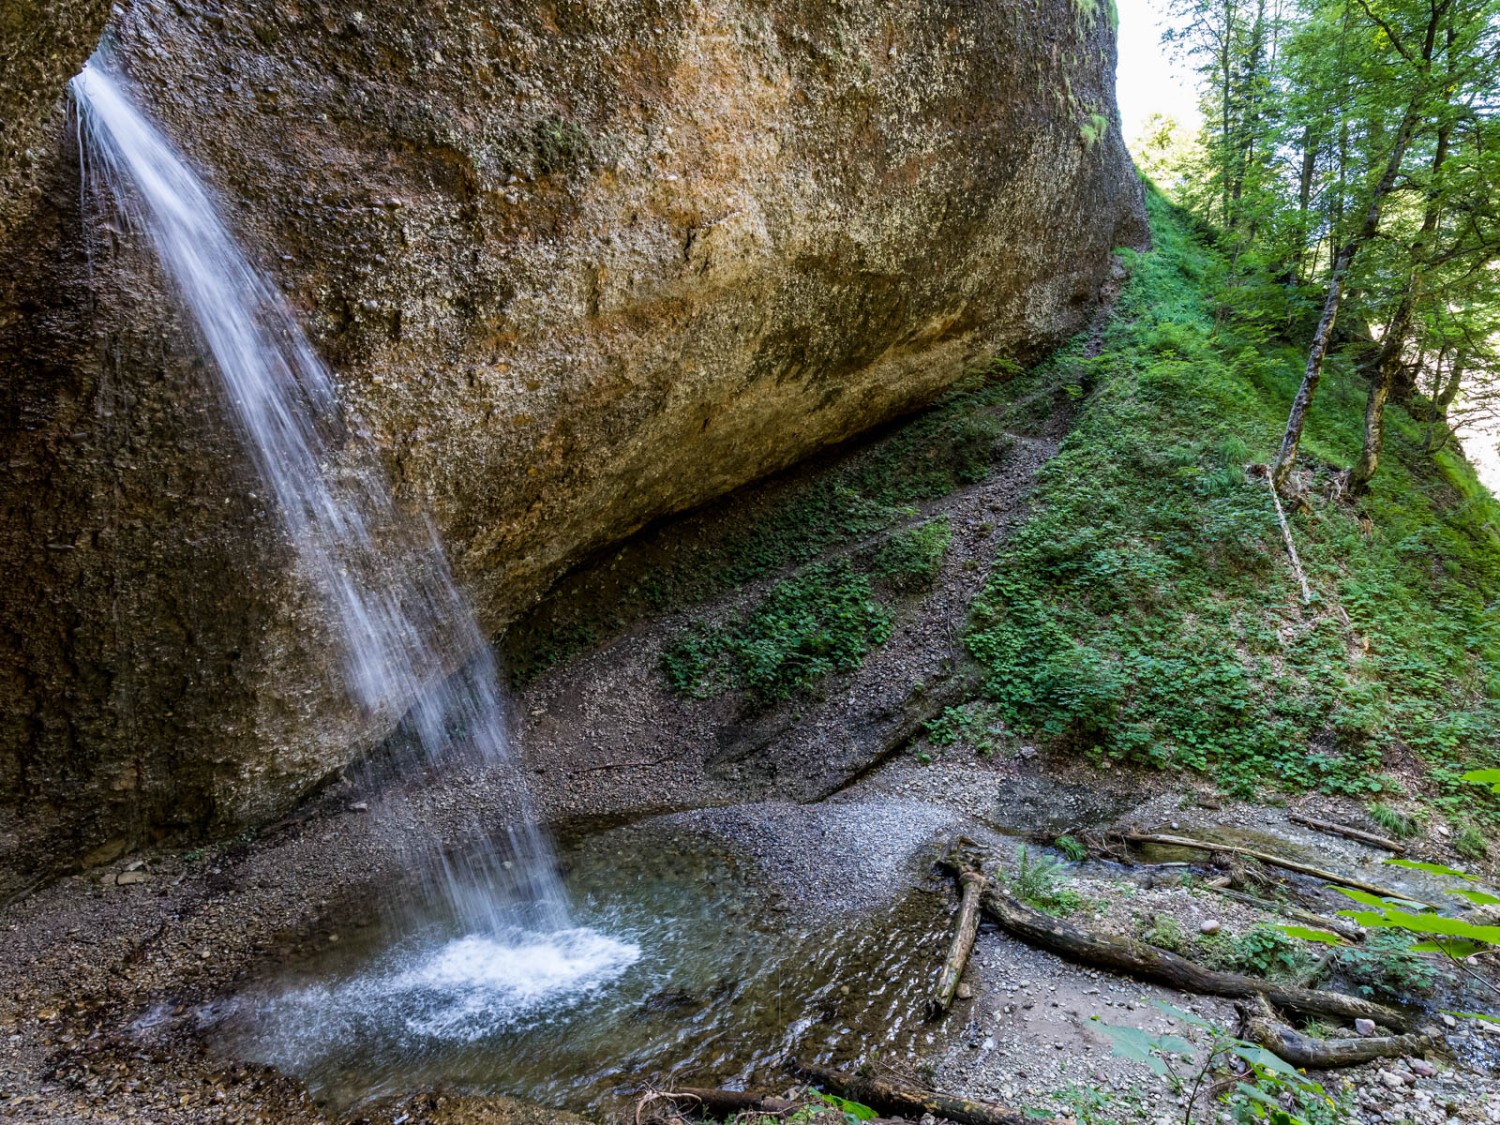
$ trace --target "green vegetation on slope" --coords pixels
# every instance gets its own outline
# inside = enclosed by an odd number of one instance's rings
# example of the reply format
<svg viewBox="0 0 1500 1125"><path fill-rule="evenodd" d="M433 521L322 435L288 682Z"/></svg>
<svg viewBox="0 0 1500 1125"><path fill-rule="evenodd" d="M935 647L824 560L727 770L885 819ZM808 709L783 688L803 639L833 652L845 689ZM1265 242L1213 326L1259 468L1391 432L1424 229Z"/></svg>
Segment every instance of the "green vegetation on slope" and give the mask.
<svg viewBox="0 0 1500 1125"><path fill-rule="evenodd" d="M1061 452L1042 472L1032 516L1007 544L987 590L974 607L967 647L985 671L983 709L1010 728L1111 758L1209 772L1229 790L1246 794L1264 785L1363 795L1395 788L1384 763L1416 757L1427 766L1426 795L1453 814L1474 809L1475 793L1456 779L1461 770L1500 762L1500 621L1490 603L1500 592L1500 510L1460 456L1422 453L1422 428L1399 409L1391 411L1386 463L1360 507L1329 503L1292 516L1294 535L1316 597L1304 608L1290 573L1266 484L1246 477L1244 464L1271 460L1301 372L1303 352L1230 324L1214 302L1227 264L1195 238L1188 221L1153 191L1149 200L1157 249L1139 258L1096 358L1064 353L1049 362L1072 366L1090 393ZM1309 423L1304 456L1334 466L1348 466L1360 450L1363 386L1337 358Z"/></svg>
<svg viewBox="0 0 1500 1125"><path fill-rule="evenodd" d="M917 515L921 505L983 481L1012 448L1010 433L1024 433L1052 418L1068 388L1057 388L1037 371L1019 372L1013 364L998 361L934 405L870 441L830 453L810 466L647 532L562 583L540 609L511 629L505 655L516 684L525 683L552 665L649 615L691 607L833 551L882 534ZM875 567L878 573L908 564L892 557ZM932 542L910 546L931 551Z"/></svg>

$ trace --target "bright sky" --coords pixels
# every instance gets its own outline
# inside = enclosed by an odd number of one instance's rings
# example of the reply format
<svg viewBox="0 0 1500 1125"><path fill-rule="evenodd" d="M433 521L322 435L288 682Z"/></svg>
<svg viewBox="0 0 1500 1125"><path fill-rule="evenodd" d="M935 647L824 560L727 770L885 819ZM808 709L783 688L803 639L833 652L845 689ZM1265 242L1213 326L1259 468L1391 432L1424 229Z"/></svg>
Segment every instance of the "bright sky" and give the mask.
<svg viewBox="0 0 1500 1125"><path fill-rule="evenodd" d="M1119 15L1119 57L1117 93L1125 140L1129 143L1135 139L1147 117L1157 112L1175 117L1186 125L1195 127L1202 121L1197 106L1196 75L1171 61L1161 43L1167 0L1117 0Z"/></svg>

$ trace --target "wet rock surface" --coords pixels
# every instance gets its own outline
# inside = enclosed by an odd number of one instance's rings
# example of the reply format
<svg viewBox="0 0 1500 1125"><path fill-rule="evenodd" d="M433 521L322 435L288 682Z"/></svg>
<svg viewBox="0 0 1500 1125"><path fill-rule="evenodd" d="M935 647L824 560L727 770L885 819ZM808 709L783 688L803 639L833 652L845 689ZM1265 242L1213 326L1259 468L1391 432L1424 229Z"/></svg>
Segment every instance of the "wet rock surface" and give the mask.
<svg viewBox="0 0 1500 1125"><path fill-rule="evenodd" d="M1054 0L1034 6L854 3L519 5L180 4L141 0L113 19L108 40L153 113L213 184L234 229L281 289L342 381L341 393L410 508L431 512L488 628L499 629L585 552L915 407L991 356L1034 357L1082 327L1096 301L1111 246L1143 238L1139 190L1113 121L1113 34L1104 12ZM91 188L57 97L95 23L78 19L27 95L37 166L1 231L0 339L11 473L0 488L4 723L0 727L0 787L12 815L0 832L6 854L73 849L266 820L379 736L348 709L325 659L325 631L186 330L147 252Z"/></svg>

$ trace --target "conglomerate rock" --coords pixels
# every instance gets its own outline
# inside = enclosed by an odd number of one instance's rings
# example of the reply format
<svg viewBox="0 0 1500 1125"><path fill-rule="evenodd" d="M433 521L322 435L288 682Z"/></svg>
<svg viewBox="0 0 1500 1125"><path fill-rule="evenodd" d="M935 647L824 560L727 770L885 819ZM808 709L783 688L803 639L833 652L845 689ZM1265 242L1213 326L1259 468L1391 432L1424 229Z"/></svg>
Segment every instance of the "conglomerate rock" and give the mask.
<svg viewBox="0 0 1500 1125"><path fill-rule="evenodd" d="M1086 324L1115 246L1145 240L1139 186L1117 130L1110 6L1059 0L634 0L396 3L391 0L137 0L114 13L104 38L154 115L211 183L247 249L283 288L409 507L431 513L488 630L498 630L586 552L918 406L993 357L1032 360ZM61 84L92 47L98 5L29 3L62 30L4 40L32 77L19 95L7 77L4 108L26 106L24 160L7 139L0 251L0 368L9 470L0 486L0 790L11 812L0 852L68 851L182 828L219 830L274 815L381 735L344 702L319 621L192 337L144 244L114 216L77 147Z"/></svg>

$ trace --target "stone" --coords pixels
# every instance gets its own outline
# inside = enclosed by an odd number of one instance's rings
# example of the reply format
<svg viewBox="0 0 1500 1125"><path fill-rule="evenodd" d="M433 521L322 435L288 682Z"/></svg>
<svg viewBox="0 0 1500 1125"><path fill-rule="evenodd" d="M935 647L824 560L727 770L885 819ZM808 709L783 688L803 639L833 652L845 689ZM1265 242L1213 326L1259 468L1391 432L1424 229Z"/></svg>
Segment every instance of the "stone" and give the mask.
<svg viewBox="0 0 1500 1125"><path fill-rule="evenodd" d="M149 873L141 868L119 872L114 879L115 884L121 886L134 885L148 882L151 877Z"/></svg>
<svg viewBox="0 0 1500 1125"><path fill-rule="evenodd" d="M121 833L228 832L275 818L386 735L408 700L367 716L338 689L321 620L193 339L140 237L82 240L76 146L62 87L108 31L114 54L150 99L144 108L208 176L250 258L265 264L337 377L343 403L379 448L402 503L429 512L488 635L500 633L575 561L665 515L691 508L922 405L995 356L1032 362L1087 326L1110 274L1112 248L1146 242L1141 188L1115 123L1113 30L1106 8L1053 0L1033 4L891 5L880 0L621 0L619 4L473 6L362 2L357 34L335 34L278 0L240 0L235 16L258 34L206 34L193 5L20 0L22 39L2 43L0 190L0 375L10 415L0 506L0 715L0 819L4 846L0 894L42 860L59 868ZM253 74L297 112L266 113L260 98L225 95L224 75ZM1092 142L1078 127L1092 113L1111 124ZM126 790L114 784L151 747Z"/></svg>
<svg viewBox="0 0 1500 1125"><path fill-rule="evenodd" d="M1365 1037L1373 1036L1376 1031L1376 1026L1373 1020L1362 1018L1357 1018L1354 1022L1354 1027L1357 1035Z"/></svg>
<svg viewBox="0 0 1500 1125"><path fill-rule="evenodd" d="M971 985L966 982L959 984L956 989L956 997L960 1000L969 1000L973 998L974 991Z"/></svg>
<svg viewBox="0 0 1500 1125"><path fill-rule="evenodd" d="M1383 1069L1377 1072L1377 1076L1382 1084L1391 1089L1400 1089L1406 1085L1405 1079L1400 1075L1389 1070Z"/></svg>
<svg viewBox="0 0 1500 1125"><path fill-rule="evenodd" d="M1206 935L1214 934L1220 931L1221 927L1221 923L1215 919L1207 919L1200 924L1199 931Z"/></svg>
<svg viewBox="0 0 1500 1125"><path fill-rule="evenodd" d="M1457 1027L1457 1021L1453 1016L1443 1013L1440 1018L1444 1026L1449 1029L1453 1029Z"/></svg>
<svg viewBox="0 0 1500 1125"><path fill-rule="evenodd" d="M1414 1074L1423 1077L1433 1077L1436 1073L1436 1067L1431 1063L1424 1059L1418 1058L1413 1058L1406 1061L1406 1064Z"/></svg>

